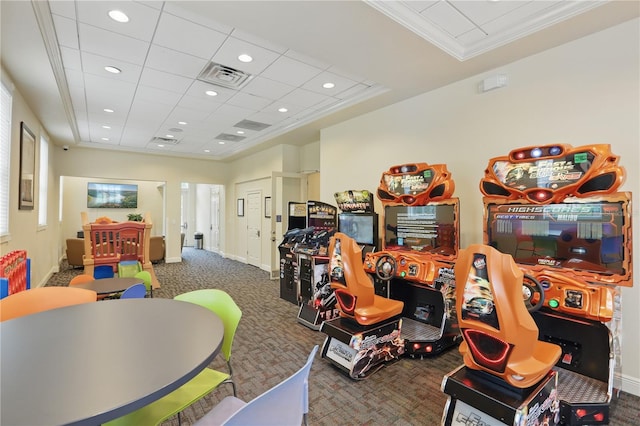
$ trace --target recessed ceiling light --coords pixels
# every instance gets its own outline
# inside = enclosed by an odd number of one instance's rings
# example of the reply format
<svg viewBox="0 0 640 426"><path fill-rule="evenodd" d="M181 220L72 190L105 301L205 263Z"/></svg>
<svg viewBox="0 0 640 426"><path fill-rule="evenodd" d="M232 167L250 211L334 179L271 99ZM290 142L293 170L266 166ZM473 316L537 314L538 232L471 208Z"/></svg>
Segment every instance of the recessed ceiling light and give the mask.
<svg viewBox="0 0 640 426"><path fill-rule="evenodd" d="M168 134L166 134L165 137L168 138L174 138L174 135Z"/></svg>
<svg viewBox="0 0 640 426"><path fill-rule="evenodd" d="M104 141L109 141L109 138L104 137L102 138L100 139Z"/></svg>
<svg viewBox="0 0 640 426"><path fill-rule="evenodd" d="M107 125L103 125L102 128L105 129L111 129L111 127Z"/></svg>
<svg viewBox="0 0 640 426"><path fill-rule="evenodd" d="M108 113L112 113L115 111L113 110L108 108L104 108L106 109L103 109L103 111Z"/></svg>
<svg viewBox="0 0 640 426"><path fill-rule="evenodd" d="M288 109L283 107L281 108L279 108L278 111L284 113L284 112L288 112Z"/></svg>
<svg viewBox="0 0 640 426"><path fill-rule="evenodd" d="M224 145L226 143L224 141L220 141L218 142L220 145Z"/></svg>
<svg viewBox="0 0 640 426"><path fill-rule="evenodd" d="M335 84L330 82L328 82L323 84L323 88L327 89L331 89L335 87Z"/></svg>
<svg viewBox="0 0 640 426"><path fill-rule="evenodd" d="M242 54L238 56L238 60L245 63L251 62L253 59L250 55L246 54Z"/></svg>
<svg viewBox="0 0 640 426"><path fill-rule="evenodd" d="M235 133L240 134L244 134L245 132L241 130L239 130Z"/></svg>
<svg viewBox="0 0 640 426"><path fill-rule="evenodd" d="M109 17L115 21L122 23L130 22L129 21L129 17L123 12L119 10L112 10L108 12Z"/></svg>
<svg viewBox="0 0 640 426"><path fill-rule="evenodd" d="M112 73L117 74L121 73L121 70L119 68L112 66L105 66L104 69L109 72Z"/></svg>
<svg viewBox="0 0 640 426"><path fill-rule="evenodd" d="M158 144L157 146L160 148L164 148L165 145L163 144Z"/></svg>
<svg viewBox="0 0 640 426"><path fill-rule="evenodd" d="M209 153L211 151L209 149L205 149L204 151L205 153Z"/></svg>
<svg viewBox="0 0 640 426"><path fill-rule="evenodd" d="M217 92L212 90L209 90L204 93L208 95L209 96L217 96L218 94Z"/></svg>
<svg viewBox="0 0 640 426"><path fill-rule="evenodd" d="M181 125L187 125L187 122L183 121L179 121L178 124Z"/></svg>

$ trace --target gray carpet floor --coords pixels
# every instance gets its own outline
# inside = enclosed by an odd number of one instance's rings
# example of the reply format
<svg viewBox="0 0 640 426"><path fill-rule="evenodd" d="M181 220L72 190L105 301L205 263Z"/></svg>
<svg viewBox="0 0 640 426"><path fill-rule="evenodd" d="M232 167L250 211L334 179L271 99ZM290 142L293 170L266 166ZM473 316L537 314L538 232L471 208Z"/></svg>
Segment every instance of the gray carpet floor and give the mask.
<svg viewBox="0 0 640 426"><path fill-rule="evenodd" d="M202 288L219 288L229 293L244 312L233 343L232 360L239 397L250 400L281 381L301 367L314 344L323 345L324 335L297 322L297 306L281 299L279 295L279 282L269 279L268 273L257 268L224 258L211 252L185 247L183 251L183 262L170 264L158 263L154 267L162 287L154 292L154 297L172 298L178 294ZM407 358L386 366L365 380L357 381L352 380L318 355L313 364L309 380L309 425L439 425L447 397L439 390L443 376L462 363L459 353L455 348L437 357L419 360ZM610 425L640 425L640 398L624 392L612 402ZM182 413L182 425L189 425L202 416L223 397L232 394L231 386L223 386ZM69 269L63 260L60 272L53 275L46 285L66 285L73 276L82 273L82 269ZM219 357L210 366L224 370L224 361ZM162 426L178 425L177 418L172 418Z"/></svg>

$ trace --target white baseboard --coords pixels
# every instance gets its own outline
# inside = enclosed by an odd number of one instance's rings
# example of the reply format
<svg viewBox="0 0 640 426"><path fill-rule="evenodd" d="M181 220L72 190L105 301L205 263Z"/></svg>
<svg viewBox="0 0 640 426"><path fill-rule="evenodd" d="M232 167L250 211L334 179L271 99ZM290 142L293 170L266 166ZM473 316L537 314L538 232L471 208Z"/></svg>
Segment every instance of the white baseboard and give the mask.
<svg viewBox="0 0 640 426"><path fill-rule="evenodd" d="M165 263L178 263L182 262L182 257L169 257L165 258Z"/></svg>
<svg viewBox="0 0 640 426"><path fill-rule="evenodd" d="M621 390L625 392L636 396L640 396L640 379L626 375L622 374L618 378L621 383Z"/></svg>

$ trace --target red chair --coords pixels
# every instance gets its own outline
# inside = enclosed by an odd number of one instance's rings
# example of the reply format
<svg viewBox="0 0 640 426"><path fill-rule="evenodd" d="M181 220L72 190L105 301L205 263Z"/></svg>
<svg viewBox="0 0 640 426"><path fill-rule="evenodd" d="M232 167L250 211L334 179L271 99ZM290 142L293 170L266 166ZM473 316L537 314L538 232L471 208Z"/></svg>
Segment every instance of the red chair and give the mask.
<svg viewBox="0 0 640 426"><path fill-rule="evenodd" d="M523 273L517 266L510 255L504 254L488 245L472 245L461 251L455 265L456 289L456 307L459 324L464 339L459 348L466 366L471 369L483 371L500 378L512 386L519 388L527 388L541 381L561 357L561 348L556 345L538 340L538 328L526 307L523 298Z"/></svg>
<svg viewBox="0 0 640 426"><path fill-rule="evenodd" d="M342 233L335 233L331 239L329 246L331 286L334 290L341 316L355 320L359 325L372 325L394 317L401 314L404 306L403 302L376 295L371 277L365 272L362 261L361 249L353 239Z"/></svg>

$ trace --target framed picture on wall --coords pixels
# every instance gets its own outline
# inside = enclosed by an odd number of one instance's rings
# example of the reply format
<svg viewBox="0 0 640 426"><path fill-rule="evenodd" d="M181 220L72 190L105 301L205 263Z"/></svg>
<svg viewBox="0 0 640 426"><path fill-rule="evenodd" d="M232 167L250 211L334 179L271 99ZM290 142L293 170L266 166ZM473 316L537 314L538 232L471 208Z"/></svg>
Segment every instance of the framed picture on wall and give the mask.
<svg viewBox="0 0 640 426"><path fill-rule="evenodd" d="M34 187L35 165L35 136L32 131L28 128L24 122L21 122L20 141L20 154L19 207L20 210L32 210L34 207Z"/></svg>
<svg viewBox="0 0 640 426"><path fill-rule="evenodd" d="M237 216L244 216L244 199L242 198L238 199L237 200Z"/></svg>
<svg viewBox="0 0 640 426"><path fill-rule="evenodd" d="M265 197L264 204L264 217L267 218L271 218L271 197Z"/></svg>

